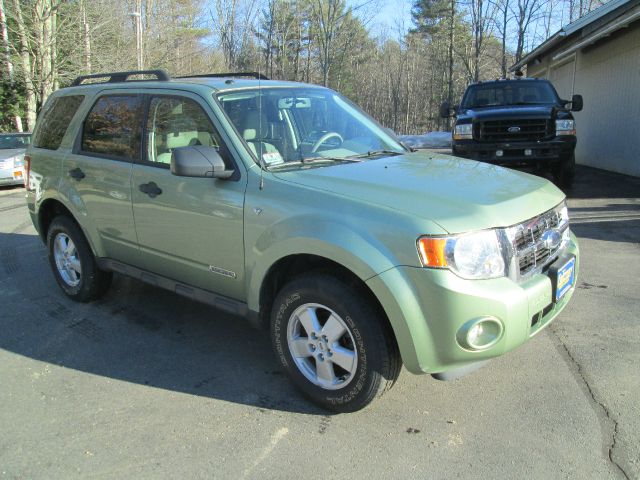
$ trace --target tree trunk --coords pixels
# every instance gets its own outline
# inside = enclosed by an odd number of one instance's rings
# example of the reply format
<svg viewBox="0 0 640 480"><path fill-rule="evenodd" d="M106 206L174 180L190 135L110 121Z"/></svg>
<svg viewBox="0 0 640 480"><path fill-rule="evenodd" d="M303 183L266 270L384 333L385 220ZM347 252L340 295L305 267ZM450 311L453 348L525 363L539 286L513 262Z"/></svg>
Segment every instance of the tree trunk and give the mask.
<svg viewBox="0 0 640 480"><path fill-rule="evenodd" d="M509 0L504 0L503 10L501 44L501 66L502 78L506 78L507 74L506 44L507 33L508 23L508 18Z"/></svg>
<svg viewBox="0 0 640 480"><path fill-rule="evenodd" d="M455 4L455 0L451 0L450 20L449 31L448 60L448 77L447 96L447 100L451 105L453 101L453 76L454 66L453 51L454 43L455 21L455 15L456 11ZM450 120L449 117L446 121L446 128L450 130Z"/></svg>
<svg viewBox="0 0 640 480"><path fill-rule="evenodd" d="M34 85L33 81L31 60L29 53L29 48L26 30L21 7L20 0L13 0L13 4L15 15L16 27L18 31L18 50L20 58L22 71L25 83L26 99L26 112L27 130L33 131L36 119L36 98Z"/></svg>
<svg viewBox="0 0 640 480"><path fill-rule="evenodd" d="M81 16L82 25L83 47L83 70L84 74L91 74L92 69L91 60L91 42L90 27L87 18L84 0L80 2Z"/></svg>
<svg viewBox="0 0 640 480"><path fill-rule="evenodd" d="M37 38L39 39L36 44L36 48L40 53L40 80L39 103L41 107L53 90L53 70L52 66L53 52L52 46L53 42L53 15L52 0L43 0L40 4L37 15L42 26L41 33Z"/></svg>
<svg viewBox="0 0 640 480"><path fill-rule="evenodd" d="M3 59L4 68L10 91L10 102L17 102L15 91L14 77L13 72L13 65L11 59L5 11L4 5L4 1L0 0L0 37ZM21 132L23 131L22 118L18 115L14 115L12 118L12 122L16 131Z"/></svg>

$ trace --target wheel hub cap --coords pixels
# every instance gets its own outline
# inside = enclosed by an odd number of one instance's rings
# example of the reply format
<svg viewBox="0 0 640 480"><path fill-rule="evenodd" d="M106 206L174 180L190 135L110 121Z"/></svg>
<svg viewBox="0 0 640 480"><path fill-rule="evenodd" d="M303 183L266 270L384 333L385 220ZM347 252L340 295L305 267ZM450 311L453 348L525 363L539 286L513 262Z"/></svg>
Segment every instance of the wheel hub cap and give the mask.
<svg viewBox="0 0 640 480"><path fill-rule="evenodd" d="M357 369L357 351L355 342L352 334L344 320L332 310L325 306L318 304L304 304L295 310L288 321L287 334L288 346L295 364L301 373L314 384L325 389L334 390L342 388L351 382Z"/></svg>
<svg viewBox="0 0 640 480"><path fill-rule="evenodd" d="M54 239L53 254L58 273L64 282L71 287L75 287L79 285L81 278L81 266L76 247L74 243L69 236L63 233L58 233Z"/></svg>

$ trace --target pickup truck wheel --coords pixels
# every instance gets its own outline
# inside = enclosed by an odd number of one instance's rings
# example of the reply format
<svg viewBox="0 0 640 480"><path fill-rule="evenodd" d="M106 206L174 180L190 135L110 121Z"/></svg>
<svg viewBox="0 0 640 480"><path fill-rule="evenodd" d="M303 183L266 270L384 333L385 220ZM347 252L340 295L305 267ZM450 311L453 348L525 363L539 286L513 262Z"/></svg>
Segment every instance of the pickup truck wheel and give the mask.
<svg viewBox="0 0 640 480"><path fill-rule="evenodd" d="M573 153L571 156L563 160L560 165L556 174L556 183L561 187L567 189L572 188L575 176L575 169L576 167L575 156Z"/></svg>
<svg viewBox="0 0 640 480"><path fill-rule="evenodd" d="M401 361L395 340L380 315L360 291L327 274L310 274L296 279L284 287L279 293L274 303L271 322L271 335L276 356L294 383L307 397L323 408L339 412L355 411L364 407L391 387L397 378L401 368Z"/></svg>
<svg viewBox="0 0 640 480"><path fill-rule="evenodd" d="M50 264L57 282L65 294L72 299L79 302L86 302L97 299L107 291L110 285L112 277L111 272L106 272L99 269L94 256L83 233L73 220L65 216L58 216L52 222L47 233L47 241Z"/></svg>

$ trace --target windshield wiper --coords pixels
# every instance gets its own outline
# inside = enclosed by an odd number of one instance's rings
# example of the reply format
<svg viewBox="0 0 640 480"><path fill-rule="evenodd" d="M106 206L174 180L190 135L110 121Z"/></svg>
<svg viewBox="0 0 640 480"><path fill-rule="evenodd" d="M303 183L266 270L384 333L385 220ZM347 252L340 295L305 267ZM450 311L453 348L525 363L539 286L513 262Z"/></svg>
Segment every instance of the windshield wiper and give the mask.
<svg viewBox="0 0 640 480"><path fill-rule="evenodd" d="M325 157L319 156L321 157L308 157L300 159L300 163L304 164L323 163L321 162L331 161L335 162L336 161L341 162L339 161L350 162L356 162L361 161L353 156L345 157Z"/></svg>
<svg viewBox="0 0 640 480"><path fill-rule="evenodd" d="M352 155L346 158L352 159L363 158L367 158L379 155L402 155L406 152L401 152L390 150L373 150L365 153Z"/></svg>
<svg viewBox="0 0 640 480"><path fill-rule="evenodd" d="M507 104L507 106L516 105L516 106L527 105L545 105L545 103L541 102L515 102Z"/></svg>
<svg viewBox="0 0 640 480"><path fill-rule="evenodd" d="M287 167L314 164L336 162L361 162L362 160L357 159L353 158L333 157L307 157L300 160L289 161L268 166L268 169L275 169L283 167Z"/></svg>

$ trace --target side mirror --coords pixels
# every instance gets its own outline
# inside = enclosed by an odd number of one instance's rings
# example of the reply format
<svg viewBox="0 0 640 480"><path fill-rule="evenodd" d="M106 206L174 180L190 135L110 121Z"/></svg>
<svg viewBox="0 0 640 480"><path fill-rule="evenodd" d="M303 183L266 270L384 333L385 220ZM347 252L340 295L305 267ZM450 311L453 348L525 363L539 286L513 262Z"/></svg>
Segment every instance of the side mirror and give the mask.
<svg viewBox="0 0 640 480"><path fill-rule="evenodd" d="M580 112L583 108L583 99L582 95L581 95L575 94L577 95L573 95L571 102L571 110L575 112Z"/></svg>
<svg viewBox="0 0 640 480"><path fill-rule="evenodd" d="M446 101L441 104L439 112L441 118L447 118L451 117L451 107L450 102Z"/></svg>
<svg viewBox="0 0 640 480"><path fill-rule="evenodd" d="M171 171L173 175L188 177L205 177L223 179L227 179L233 175L234 170L227 170L223 160L216 148L207 146L192 146L180 147L173 150L171 160Z"/></svg>

